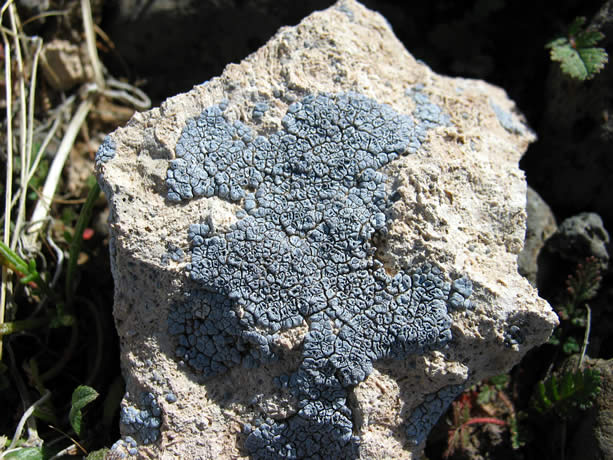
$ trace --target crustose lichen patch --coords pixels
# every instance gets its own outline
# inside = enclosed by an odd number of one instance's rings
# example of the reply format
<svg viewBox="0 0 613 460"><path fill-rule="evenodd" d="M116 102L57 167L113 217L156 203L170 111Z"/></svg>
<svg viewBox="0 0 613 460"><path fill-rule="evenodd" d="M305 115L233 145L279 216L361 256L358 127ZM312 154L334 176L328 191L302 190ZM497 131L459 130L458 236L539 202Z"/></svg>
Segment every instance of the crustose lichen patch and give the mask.
<svg viewBox="0 0 613 460"><path fill-rule="evenodd" d="M176 155L167 172L168 200L175 201L215 196L242 205L238 221L223 233L204 223L194 223L189 230L191 250L190 276L200 288L191 292L187 301L175 306L169 317L169 332L178 338L177 354L197 371L212 377L236 365L255 366L275 358L274 335L307 322L309 330L303 338L301 366L284 382L298 401L298 413L281 422L269 420L250 430L245 446L254 458L353 457L360 442L353 432L352 412L347 403L348 391L371 374L373 362L440 348L451 340L451 309L467 307L472 287L468 279L449 282L436 266L427 265L389 275L374 255L373 235L386 229L386 176L380 170L400 155L418 151L429 129L448 122L446 115L417 90L412 94L417 106L412 116L400 114L390 107L355 93L311 95L291 105L282 121L283 129L267 137L257 136L244 124L227 120L220 105L209 107L198 117L189 121L177 143Z"/></svg>

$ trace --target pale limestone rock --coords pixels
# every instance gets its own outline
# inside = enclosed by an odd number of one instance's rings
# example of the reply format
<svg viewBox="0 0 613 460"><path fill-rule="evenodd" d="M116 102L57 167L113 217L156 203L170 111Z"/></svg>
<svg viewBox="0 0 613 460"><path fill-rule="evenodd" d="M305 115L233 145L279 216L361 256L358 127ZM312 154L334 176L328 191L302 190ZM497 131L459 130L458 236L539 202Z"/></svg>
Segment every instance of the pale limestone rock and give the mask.
<svg viewBox="0 0 613 460"><path fill-rule="evenodd" d="M296 26L283 28L262 48L238 64L230 64L221 76L167 101L159 108L135 115L128 125L112 133L99 152L97 166L99 178L110 204L111 259L116 286L114 312L121 343L123 369L127 387L121 432L137 439L138 448L125 441L115 449L131 449L139 455L166 458L247 458L250 454L248 436L257 424L269 427L299 412L301 397L274 383L274 378L296 372L302 365L303 342L311 324L282 329L272 344L282 351L280 360L249 369L237 366L209 379L176 356L177 336L169 333L169 315L185 302L184 294L199 284L188 279L188 265L191 261L188 228L195 223L211 224L215 234L224 234L242 219L243 203L215 197L193 199L179 203L168 200L167 173L186 123L207 108L228 101L223 115L230 121L239 120L256 132L267 136L284 128L281 122L292 102L302 100L306 95L356 93L391 108L398 114L410 116L420 104L416 92L441 109L448 121L431 128L416 152L400 156L380 169L387 175L386 193L391 202L386 210L386 234L375 236L376 258L390 275L427 262L440 268L447 282L464 276L472 282L471 309L450 309L452 341L425 353L374 361L371 375L345 387L353 434L354 453L337 458L417 458L430 425L458 392L484 378L509 370L529 349L546 341L558 320L550 307L517 271L517 257L524 243L526 183L517 163L534 136L524 125L503 90L481 81L442 77L414 59L395 37L384 19L352 0L342 1L325 11L312 14Z"/></svg>

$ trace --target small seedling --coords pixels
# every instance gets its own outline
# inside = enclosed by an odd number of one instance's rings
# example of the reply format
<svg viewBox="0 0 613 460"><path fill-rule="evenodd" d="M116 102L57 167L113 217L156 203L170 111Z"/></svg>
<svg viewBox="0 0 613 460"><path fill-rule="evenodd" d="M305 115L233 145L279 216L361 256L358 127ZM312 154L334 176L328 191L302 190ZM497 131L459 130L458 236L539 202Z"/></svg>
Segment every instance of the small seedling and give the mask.
<svg viewBox="0 0 613 460"><path fill-rule="evenodd" d="M586 18L584 17L577 17L569 27L566 37L560 37L548 43L545 47L550 49L550 56L553 61L559 62L563 72L572 78L579 80L584 80L592 78L603 69L608 60L608 55L604 48L595 47L595 45L604 38L603 34L591 27L583 28Z"/></svg>

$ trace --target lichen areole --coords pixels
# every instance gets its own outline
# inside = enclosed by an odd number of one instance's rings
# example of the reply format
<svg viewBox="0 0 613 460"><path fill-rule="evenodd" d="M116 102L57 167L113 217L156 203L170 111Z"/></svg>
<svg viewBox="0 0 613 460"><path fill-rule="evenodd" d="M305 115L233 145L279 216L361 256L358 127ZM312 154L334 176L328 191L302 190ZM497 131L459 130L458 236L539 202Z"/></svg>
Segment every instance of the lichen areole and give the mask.
<svg viewBox="0 0 613 460"><path fill-rule="evenodd" d="M472 288L469 279L448 281L437 267L428 265L390 275L374 256L373 235L385 229L387 200L383 167L403 154L418 151L429 129L448 122L448 117L419 90L412 93L417 106L412 116L396 113L392 108L355 93L310 95L289 107L282 121L283 129L267 137L254 135L246 125L226 119L221 106L213 106L188 122L176 146L176 159L171 161L167 174L168 199L172 201L215 196L243 206L236 223L223 233L202 222L190 226L191 262L187 269L198 288L189 292L185 301L174 306L169 316L169 332L178 338L177 354L196 370L211 377L237 365L252 366L275 359L274 335L307 322L309 329L303 339L301 365L287 381L287 387L298 400L299 412L282 421L268 421L250 429L245 445L253 458L351 458L358 454L359 438L353 434L352 411L347 402L348 391L368 377L376 360L402 357L441 348L452 339L450 310L467 307Z"/></svg>

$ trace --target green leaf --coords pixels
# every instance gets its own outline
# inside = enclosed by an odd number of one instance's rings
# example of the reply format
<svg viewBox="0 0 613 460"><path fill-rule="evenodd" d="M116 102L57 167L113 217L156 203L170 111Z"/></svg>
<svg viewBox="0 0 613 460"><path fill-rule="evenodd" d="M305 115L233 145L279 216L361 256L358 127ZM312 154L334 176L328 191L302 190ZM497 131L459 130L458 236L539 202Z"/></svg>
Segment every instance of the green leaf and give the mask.
<svg viewBox="0 0 613 460"><path fill-rule="evenodd" d="M582 61L580 56L577 50L572 48L572 47L568 42L564 45L558 46L552 48L550 54L551 60L560 62L562 71L571 77L580 80L586 80L589 74L586 67Z"/></svg>
<svg viewBox="0 0 613 460"><path fill-rule="evenodd" d="M562 37L549 42L545 47L550 49L550 56L553 61L560 62L562 71L571 77L580 80L590 79L603 69L608 60L608 55L604 49L593 46L605 37L602 33L594 29L588 28L584 30L582 28L585 22L585 17L580 17L575 19L569 28L567 37Z"/></svg>
<svg viewBox="0 0 613 460"><path fill-rule="evenodd" d="M608 55L603 48L578 48L577 52L581 60L585 67L587 74L587 78L591 78L596 74L600 72L608 61Z"/></svg>
<svg viewBox="0 0 613 460"><path fill-rule="evenodd" d="M76 434L81 437L82 427L82 414L81 410L88 404L95 400L99 395L97 391L88 386L81 385L75 389L72 395L72 402L69 414L69 421Z"/></svg>
<svg viewBox="0 0 613 460"><path fill-rule="evenodd" d="M575 43L577 48L587 48L592 47L604 38L604 34L597 30L593 29L588 29L575 37Z"/></svg>
<svg viewBox="0 0 613 460"><path fill-rule="evenodd" d="M509 375L507 374L500 374L491 378L490 377L490 382L495 386L498 391L503 390L509 381Z"/></svg>
<svg viewBox="0 0 613 460"><path fill-rule="evenodd" d="M489 403L493 398L494 394L494 392L490 386L488 385L484 385L478 394L477 399L477 403L481 405Z"/></svg>
<svg viewBox="0 0 613 460"><path fill-rule="evenodd" d="M559 376L553 375L545 380L538 382L537 387L532 399L532 405L538 412L543 413L553 411L562 417L566 417L575 409L585 409L591 407L594 399L600 391L600 375L598 371L591 369L586 369L573 372L567 372Z"/></svg>
<svg viewBox="0 0 613 460"><path fill-rule="evenodd" d="M42 448L36 447L23 447L10 452L8 454L4 454L3 459L19 460L43 460L44 457Z"/></svg>

